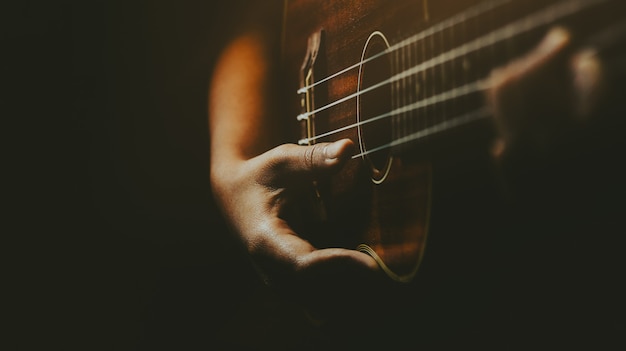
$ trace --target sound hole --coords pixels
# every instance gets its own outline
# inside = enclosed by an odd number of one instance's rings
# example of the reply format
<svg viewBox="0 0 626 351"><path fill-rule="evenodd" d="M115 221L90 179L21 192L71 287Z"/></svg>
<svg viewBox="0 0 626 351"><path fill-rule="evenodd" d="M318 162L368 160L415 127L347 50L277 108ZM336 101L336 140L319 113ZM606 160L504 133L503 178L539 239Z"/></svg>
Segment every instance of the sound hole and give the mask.
<svg viewBox="0 0 626 351"><path fill-rule="evenodd" d="M391 84L386 84L377 88L368 89L391 77L391 62L386 54L368 61L367 59L385 50L389 46L381 32L374 32L369 38L364 49L362 57L362 64L359 74L359 90L360 94L357 99L357 118L359 122L367 122L359 127L359 140L362 153L371 152L363 157L371 170L372 180L378 184L383 182L389 171L392 159L389 147L376 151L375 150L390 143L392 138L391 117L376 119L382 115L391 111ZM376 120L368 122L371 118Z"/></svg>

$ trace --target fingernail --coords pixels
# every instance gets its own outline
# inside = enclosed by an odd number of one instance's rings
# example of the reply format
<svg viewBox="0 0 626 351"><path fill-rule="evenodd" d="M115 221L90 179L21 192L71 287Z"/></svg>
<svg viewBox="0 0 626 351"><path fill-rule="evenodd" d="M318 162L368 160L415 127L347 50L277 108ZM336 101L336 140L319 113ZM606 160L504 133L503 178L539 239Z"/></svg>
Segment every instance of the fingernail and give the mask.
<svg viewBox="0 0 626 351"><path fill-rule="evenodd" d="M338 159L346 145L345 141L341 140L342 141L337 141L330 144L325 147L325 155L327 159Z"/></svg>

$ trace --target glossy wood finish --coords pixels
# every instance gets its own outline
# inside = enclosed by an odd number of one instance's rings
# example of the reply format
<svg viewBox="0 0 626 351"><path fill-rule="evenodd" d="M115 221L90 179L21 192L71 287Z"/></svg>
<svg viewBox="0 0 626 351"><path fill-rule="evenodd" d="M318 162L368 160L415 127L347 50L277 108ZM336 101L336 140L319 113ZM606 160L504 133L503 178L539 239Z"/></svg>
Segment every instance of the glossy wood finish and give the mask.
<svg viewBox="0 0 626 351"><path fill-rule="evenodd" d="M395 158L389 176L383 183L378 185L371 181L370 167L360 158L350 161L346 169L326 184L318 184L318 190L328 214L327 221L321 225L304 224L302 230L310 230L309 239L319 246L339 246L357 249L358 244L366 244L374 250L389 268L391 276L402 281L410 280L419 265L426 242L430 200L430 167L428 163L406 164L399 158ZM424 4L419 1L394 2L393 7L386 1L307 1L287 1L283 50L283 62L288 78L288 93L293 95L288 102L293 104L284 122L293 126L293 141L301 138L299 125L294 117L301 112L300 100L296 92L301 86L301 67L307 52L307 38L323 29L325 41L319 55L324 55L326 62L324 71L315 68L314 76L319 79L359 62L367 39L373 31L379 30L392 38L401 38L425 23ZM318 134L356 122L356 98L332 108L327 113L315 115L316 129ZM354 69L316 88L325 91L329 102L357 92L358 69ZM327 141L350 138L359 146L358 131L354 128L319 141ZM326 101L318 99L314 102L318 107Z"/></svg>

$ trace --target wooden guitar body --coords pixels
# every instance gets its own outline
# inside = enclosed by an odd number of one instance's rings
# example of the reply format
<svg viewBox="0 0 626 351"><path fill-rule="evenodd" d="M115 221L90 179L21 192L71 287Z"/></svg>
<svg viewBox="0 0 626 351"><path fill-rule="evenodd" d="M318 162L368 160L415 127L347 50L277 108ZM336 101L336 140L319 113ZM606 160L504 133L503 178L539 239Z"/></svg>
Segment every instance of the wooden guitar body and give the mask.
<svg viewBox="0 0 626 351"><path fill-rule="evenodd" d="M551 26L564 24L591 33L610 31L615 22L619 27L625 4L610 0L567 0L527 1L505 0L412 1L356 0L319 1L315 0L286 1L284 5L281 63L285 78L287 112L282 124L288 126L292 141L307 145L350 138L356 146L355 155L341 172L329 181L321 180L313 184L311 199L297 230L318 247L343 247L356 249L370 254L393 280L407 282L415 276L425 251L429 227L432 176L431 158L436 147L458 144L459 139L449 138L441 143L441 135L454 135L460 126L480 125L484 134L470 134L469 139L489 135L490 113L485 108L484 96L486 78L492 70L522 55L537 44ZM587 10L584 16L575 16Z"/></svg>
<svg viewBox="0 0 626 351"><path fill-rule="evenodd" d="M324 208L310 213L324 212L318 219L324 223L323 228L308 226L317 229L308 239L319 245L339 246L362 250L375 257L389 276L398 281L409 281L415 274L423 255L427 237L429 216L431 171L428 161L408 163L386 151L379 160L370 160L367 156L350 160L345 169L328 184L321 182L316 185L317 206ZM376 31L394 35L410 30L405 26L419 24L425 18L424 6L418 2L403 1L390 7L388 1L287 1L283 47L283 60L288 77L288 92L293 92L293 105L287 123L293 125L294 140L306 138L306 123L314 124L310 128L318 134L357 123L359 105L372 104L389 105L389 89L378 96L366 96L370 101L352 99L313 116L307 121L297 121L295 116L303 112L302 101L314 108L353 94L359 90L359 69L355 68L314 88L314 98L306 102L307 96L296 93L307 81L312 82L360 62L368 38ZM325 142L348 138L360 149L369 146L366 133L382 129L389 133L389 121L384 121L370 130L361 130L361 138L358 128L351 128L315 142ZM308 57L316 50L316 56L312 66Z"/></svg>

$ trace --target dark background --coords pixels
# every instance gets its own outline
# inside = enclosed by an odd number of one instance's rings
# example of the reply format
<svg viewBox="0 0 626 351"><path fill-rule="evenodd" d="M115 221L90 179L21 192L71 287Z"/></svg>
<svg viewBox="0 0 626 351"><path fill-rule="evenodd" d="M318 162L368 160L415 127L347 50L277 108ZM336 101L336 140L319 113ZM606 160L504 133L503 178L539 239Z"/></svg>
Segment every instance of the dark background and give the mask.
<svg viewBox="0 0 626 351"><path fill-rule="evenodd" d="M85 227L86 245L79 246L94 264L84 273L93 286L89 287L99 301L86 300L82 318L93 321L95 328L88 327L87 350L95 347L122 349L210 349L221 342L221 331L251 288L253 277L245 258L225 229L212 200L209 184L209 151L207 117L207 92L213 61L229 34L231 24L237 22L236 11L242 2L184 1L106 1L99 6L92 3L75 5L72 17L73 48L73 75L76 92L74 114L88 136L88 144L76 158L83 161L87 174L84 178L86 217Z"/></svg>
<svg viewBox="0 0 626 351"><path fill-rule="evenodd" d="M1 71L4 91L1 100L7 145L7 239L17 239L17 246L7 245L10 275L7 285L17 311L10 318L20 330L12 350L41 348L90 350L237 349L257 345L271 345L276 337L287 338L282 344L307 343L306 337L296 333L302 316L292 316L260 284L237 242L229 233L213 202L209 182L209 148L206 99L213 62L239 19L239 9L246 1L111 1L24 2L3 6L1 33L5 50ZM579 162L559 170L540 189L556 189L577 207L581 179L600 186L604 197L587 196L586 208L560 212L569 222L551 219L551 203L542 203L544 215L519 207L527 226L500 216L498 191L484 172L491 166L487 155L441 166L458 171L436 179L439 191L431 229L448 235L433 235L422 273L426 288L417 296L410 290L401 296L413 302L406 315L419 316L419 324L401 323L400 333L411 338L419 328L437 346L441 340L462 345L468 340L502 350L503 343L534 349L545 335L553 338L552 350L563 344L576 345L581 334L589 344L624 344L623 297L623 229L618 225L624 209L606 201L621 201L625 189L612 187L623 179L618 171L622 153L616 152L603 158L588 155L587 172L571 179L580 170ZM586 210L603 202L602 215L589 219ZM286 322L294 329L281 334Z"/></svg>
<svg viewBox="0 0 626 351"><path fill-rule="evenodd" d="M14 264L17 310L14 325L27 332L17 338L14 349L33 349L33 343L55 349L107 350L212 349L229 340L224 330L259 284L236 240L229 235L212 199L209 181L209 148L207 114L207 93L212 67L218 53L238 19L238 11L244 1L82 1L26 2L2 6L5 63L2 69L6 91L1 105L22 132L10 152L17 155L9 172L16 195L11 198L11 207L18 208L14 236L20 241Z"/></svg>

